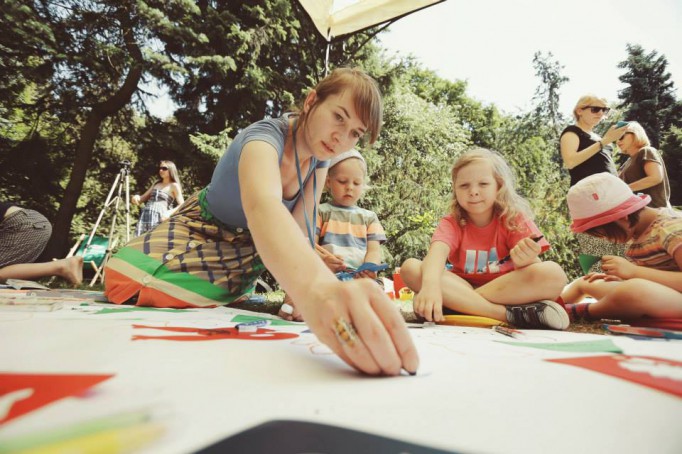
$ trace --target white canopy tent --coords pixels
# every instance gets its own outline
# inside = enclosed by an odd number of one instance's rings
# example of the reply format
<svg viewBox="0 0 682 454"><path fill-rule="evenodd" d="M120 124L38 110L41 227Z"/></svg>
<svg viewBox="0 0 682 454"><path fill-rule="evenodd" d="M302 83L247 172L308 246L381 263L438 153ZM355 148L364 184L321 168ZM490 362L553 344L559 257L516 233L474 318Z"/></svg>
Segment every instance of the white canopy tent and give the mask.
<svg viewBox="0 0 682 454"><path fill-rule="evenodd" d="M385 27L405 16L446 0L299 0L299 2L310 18L319 32L327 42L327 47L325 57L325 71L328 72L329 47L333 41L342 39L369 28L381 25Z"/></svg>

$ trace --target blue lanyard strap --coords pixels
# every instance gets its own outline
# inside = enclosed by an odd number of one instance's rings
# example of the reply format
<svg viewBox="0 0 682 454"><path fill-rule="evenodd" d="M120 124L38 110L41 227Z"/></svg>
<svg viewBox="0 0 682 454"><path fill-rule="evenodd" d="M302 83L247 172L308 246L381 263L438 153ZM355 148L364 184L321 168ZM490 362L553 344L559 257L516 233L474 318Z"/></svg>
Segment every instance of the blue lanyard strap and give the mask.
<svg viewBox="0 0 682 454"><path fill-rule="evenodd" d="M313 218L312 227L311 225L306 206L304 189L299 158L297 150L297 141L296 134L297 136L298 118L294 120L293 131L293 144L295 156L295 160L299 186L299 191L301 199L302 199L305 221L310 243L313 249L315 248L315 238L313 234L316 228L317 205L316 194L316 169L313 170ZM311 157L311 164L313 162Z"/></svg>

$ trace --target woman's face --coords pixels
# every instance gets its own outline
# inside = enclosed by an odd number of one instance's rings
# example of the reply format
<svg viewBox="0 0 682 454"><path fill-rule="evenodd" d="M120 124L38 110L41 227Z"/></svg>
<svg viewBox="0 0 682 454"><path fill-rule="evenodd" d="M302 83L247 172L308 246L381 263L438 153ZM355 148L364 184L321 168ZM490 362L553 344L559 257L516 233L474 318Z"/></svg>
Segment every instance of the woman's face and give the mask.
<svg viewBox="0 0 682 454"><path fill-rule="evenodd" d="M165 177L170 178L170 173L168 165L169 164L165 162L161 162L159 165L159 175L162 179L163 178Z"/></svg>
<svg viewBox="0 0 682 454"><path fill-rule="evenodd" d="M346 90L339 94L328 96L324 101L319 102L314 91L307 97L304 107L307 114L304 132L304 138L309 152L319 160L328 160L341 153L349 150L357 145L359 139L365 134L367 127L359 117L355 109L351 90Z"/></svg>
<svg viewBox="0 0 682 454"><path fill-rule="evenodd" d="M599 101L595 101L586 106L582 107L578 109L578 114L580 121L592 127L596 126L599 123L608 115L609 108Z"/></svg>
<svg viewBox="0 0 682 454"><path fill-rule="evenodd" d="M631 132L627 132L618 139L616 143L621 151L622 152L631 156L635 154L639 149L636 143L635 135Z"/></svg>

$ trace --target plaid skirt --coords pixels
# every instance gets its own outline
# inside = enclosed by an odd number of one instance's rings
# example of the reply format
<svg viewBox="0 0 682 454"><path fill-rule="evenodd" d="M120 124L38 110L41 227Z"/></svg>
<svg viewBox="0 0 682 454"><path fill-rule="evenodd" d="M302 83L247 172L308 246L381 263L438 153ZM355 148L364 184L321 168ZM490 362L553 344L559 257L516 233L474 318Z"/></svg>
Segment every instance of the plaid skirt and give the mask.
<svg viewBox="0 0 682 454"><path fill-rule="evenodd" d="M32 263L38 258L45 248L51 236L52 227L48 220L39 212L27 209L20 209L7 216L4 220L0 220L0 268L15 264Z"/></svg>
<svg viewBox="0 0 682 454"><path fill-rule="evenodd" d="M231 228L221 224L205 209L205 189L189 198L170 219L163 222L150 231L132 240L109 260L105 268L105 294L110 302L121 304L137 298L136 305L144 306L179 308L206 307L229 304L245 294L253 291L256 280L265 268L255 248L250 232L246 229Z"/></svg>

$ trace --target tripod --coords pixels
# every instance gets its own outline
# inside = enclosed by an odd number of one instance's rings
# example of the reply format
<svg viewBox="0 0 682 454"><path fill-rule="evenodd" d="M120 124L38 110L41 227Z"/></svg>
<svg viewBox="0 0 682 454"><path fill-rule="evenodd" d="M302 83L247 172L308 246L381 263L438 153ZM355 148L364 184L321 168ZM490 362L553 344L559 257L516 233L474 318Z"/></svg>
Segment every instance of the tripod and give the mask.
<svg viewBox="0 0 682 454"><path fill-rule="evenodd" d="M108 208L113 204L114 209L108 234L108 239L104 259L98 268L94 262L90 262L96 272L90 284L91 287L99 278L103 281L104 275L103 270L112 253L118 241L118 237L112 242L115 233L117 217L122 199L122 192L125 184L125 197L124 206L126 227L125 230L125 238L126 244L130 239L130 206L129 183L129 177L131 162L127 160L119 162L121 167L110 189L104 205L90 234L83 252L85 254L90 247L97 230Z"/></svg>

